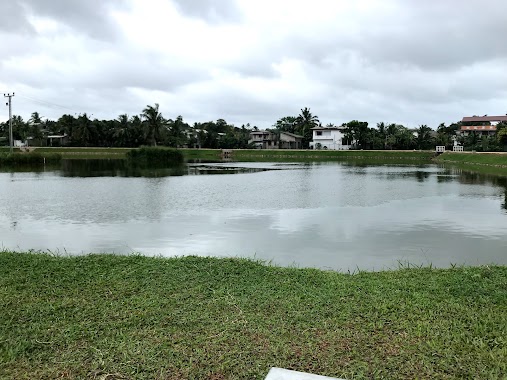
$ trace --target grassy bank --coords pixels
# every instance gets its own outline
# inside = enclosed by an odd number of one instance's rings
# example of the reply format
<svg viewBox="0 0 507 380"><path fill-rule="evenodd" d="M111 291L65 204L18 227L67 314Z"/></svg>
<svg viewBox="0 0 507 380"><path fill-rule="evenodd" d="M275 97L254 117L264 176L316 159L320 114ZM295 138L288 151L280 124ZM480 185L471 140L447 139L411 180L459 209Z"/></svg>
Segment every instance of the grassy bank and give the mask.
<svg viewBox="0 0 507 380"><path fill-rule="evenodd" d="M352 150L346 151L320 150L233 150L233 159L239 161L302 160L308 161L323 160L362 160L388 162L397 161L420 161L429 162L433 156L433 152L425 151L356 151Z"/></svg>
<svg viewBox="0 0 507 380"><path fill-rule="evenodd" d="M468 153L448 152L439 156L436 161L444 163L457 163L470 165L485 166L491 166L503 168L507 168L507 154L501 153Z"/></svg>
<svg viewBox="0 0 507 380"><path fill-rule="evenodd" d="M272 365L350 379L379 378L473 378L496 379L507 374L507 267L456 268L447 270L425 269L405 269L391 272L344 274L308 269L282 268L267 266L247 260L186 257L170 259L97 255L73 258L61 258L42 255L0 252L0 377L12 379L56 378L131 379L262 379Z"/></svg>
<svg viewBox="0 0 507 380"><path fill-rule="evenodd" d="M98 159L105 158L118 159L122 159L126 158L126 154L132 149L130 148L96 148L74 147L45 147L43 148L35 148L35 152L43 153L52 152L61 154L64 159Z"/></svg>
<svg viewBox="0 0 507 380"><path fill-rule="evenodd" d="M221 160L221 149L193 149L187 148L189 149L183 148L185 149L180 149L184 156L186 161L216 161Z"/></svg>
<svg viewBox="0 0 507 380"><path fill-rule="evenodd" d="M507 154L497 153L469 153L447 152L437 157L434 162L449 165L465 170L481 173L488 174L506 176L507 174Z"/></svg>
<svg viewBox="0 0 507 380"><path fill-rule="evenodd" d="M232 156L233 161L304 161L327 160L368 160L372 162L379 161L386 162L401 161L414 162L412 161L429 162L433 156L433 152L425 151L341 151L319 150L234 150ZM66 159L97 158L125 158L127 153L132 150L129 148L51 148L36 148L36 152L53 152L62 154L62 157ZM183 154L186 161L214 161L221 160L221 149L184 149L179 149Z"/></svg>
<svg viewBox="0 0 507 380"><path fill-rule="evenodd" d="M62 157L66 159L99 159L103 158L120 159L124 159L127 157L127 153L137 148L96 148L74 147L70 148L64 147L57 147L53 148L49 147L45 148L36 148L36 152L54 152L62 154ZM217 149L178 149L183 153L185 160L190 161L195 160L216 161L221 159L221 150Z"/></svg>

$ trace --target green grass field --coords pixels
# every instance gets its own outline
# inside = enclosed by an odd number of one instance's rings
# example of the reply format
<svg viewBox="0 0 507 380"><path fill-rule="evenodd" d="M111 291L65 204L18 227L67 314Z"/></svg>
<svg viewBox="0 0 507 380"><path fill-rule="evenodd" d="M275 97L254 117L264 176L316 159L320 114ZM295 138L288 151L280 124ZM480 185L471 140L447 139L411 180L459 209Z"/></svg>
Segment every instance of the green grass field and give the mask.
<svg viewBox="0 0 507 380"><path fill-rule="evenodd" d="M443 154L438 157L437 161L443 163L448 162L465 164L474 165L485 165L501 167L507 167L507 154L501 153L465 153L449 152Z"/></svg>
<svg viewBox="0 0 507 380"><path fill-rule="evenodd" d="M64 159L90 159L113 158L119 158L123 159L126 158L126 153L132 150L129 148L92 148L70 147L53 148L49 147L42 148L35 148L35 152L45 153L49 152L53 152L61 154Z"/></svg>
<svg viewBox="0 0 507 380"><path fill-rule="evenodd" d="M298 160L374 160L389 162L392 160L403 161L425 161L429 162L433 156L433 152L425 151L355 151L351 150L347 151L317 150L234 150L233 155L233 159L238 161L249 160L275 160L279 159Z"/></svg>
<svg viewBox="0 0 507 380"><path fill-rule="evenodd" d="M500 176L507 176L507 154L497 153L466 153L448 152L439 156L434 161L441 164L448 165L464 170L478 173L495 175Z"/></svg>
<svg viewBox="0 0 507 380"><path fill-rule="evenodd" d="M270 367L275 366L349 379L503 379L507 373L507 267L487 267L441 269L423 268L349 274L311 269L281 268L247 260L187 257L166 259L129 256L97 255L65 258L42 254L0 252L0 379L264 379Z"/></svg>
<svg viewBox="0 0 507 380"><path fill-rule="evenodd" d="M433 157L433 152L425 151L338 151L316 150L233 150L233 160L242 161L250 161L272 159L276 160L281 159L304 160L336 160L359 159L398 160L417 160L428 161ZM48 148L36 148L35 151L40 152L51 152L60 153L65 158L97 158L111 156L118 156L125 157L126 153L132 149L128 148ZM215 161L221 159L221 149L190 149L182 148L181 150L184 154L186 160L206 160Z"/></svg>

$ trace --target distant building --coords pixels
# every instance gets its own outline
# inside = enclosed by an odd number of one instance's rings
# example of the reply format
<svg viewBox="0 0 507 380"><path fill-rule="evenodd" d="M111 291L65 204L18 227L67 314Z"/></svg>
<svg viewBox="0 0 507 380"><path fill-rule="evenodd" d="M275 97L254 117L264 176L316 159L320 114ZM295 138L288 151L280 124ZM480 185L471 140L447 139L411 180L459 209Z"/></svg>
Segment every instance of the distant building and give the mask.
<svg viewBox="0 0 507 380"><path fill-rule="evenodd" d="M277 149L278 147L276 143L276 135L269 131L250 131L250 137L249 144L253 144L257 149Z"/></svg>
<svg viewBox="0 0 507 380"><path fill-rule="evenodd" d="M69 143L69 138L67 134L62 134L58 135L50 135L46 136L47 140L46 146L51 146L49 147L58 146L67 146Z"/></svg>
<svg viewBox="0 0 507 380"><path fill-rule="evenodd" d="M301 149L303 136L287 132L280 132L279 135L275 133L268 131L252 131L250 134L250 138L249 143L254 145L258 149Z"/></svg>
<svg viewBox="0 0 507 380"><path fill-rule="evenodd" d="M302 144L303 136L287 132L280 132L280 138L279 145L280 149L302 149Z"/></svg>
<svg viewBox="0 0 507 380"><path fill-rule="evenodd" d="M316 127L312 129L313 134L313 138L310 144L310 148L315 149L344 150L348 150L351 149L351 142L346 140L345 133L345 127Z"/></svg>
<svg viewBox="0 0 507 380"><path fill-rule="evenodd" d="M497 130L497 124L501 122L507 122L507 116L488 116L486 115L481 117L480 116L464 117L462 120L462 125L459 131L457 131L456 135L466 136L473 132L482 136L488 136L495 135Z"/></svg>

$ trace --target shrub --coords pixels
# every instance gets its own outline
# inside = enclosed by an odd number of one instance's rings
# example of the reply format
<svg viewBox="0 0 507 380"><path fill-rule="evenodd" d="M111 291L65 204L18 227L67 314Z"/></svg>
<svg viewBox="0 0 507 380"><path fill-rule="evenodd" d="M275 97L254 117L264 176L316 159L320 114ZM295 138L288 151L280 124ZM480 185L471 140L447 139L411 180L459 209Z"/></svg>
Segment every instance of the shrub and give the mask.
<svg viewBox="0 0 507 380"><path fill-rule="evenodd" d="M43 154L35 152L28 153L0 153L0 164L5 165L39 165L59 163L62 158L61 154L55 153L45 153Z"/></svg>
<svg viewBox="0 0 507 380"><path fill-rule="evenodd" d="M153 147L143 147L139 149L133 149L127 153L127 158L130 163L138 165L142 165L157 166L161 167L168 166L179 165L183 163L184 157L181 151L174 149L161 148Z"/></svg>

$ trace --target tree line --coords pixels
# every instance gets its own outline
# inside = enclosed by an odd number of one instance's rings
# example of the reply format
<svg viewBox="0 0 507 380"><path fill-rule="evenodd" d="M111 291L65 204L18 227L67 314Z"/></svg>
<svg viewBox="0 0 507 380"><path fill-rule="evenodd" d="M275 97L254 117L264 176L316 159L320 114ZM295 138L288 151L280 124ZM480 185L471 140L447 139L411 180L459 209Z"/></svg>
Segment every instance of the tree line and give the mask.
<svg viewBox="0 0 507 380"><path fill-rule="evenodd" d="M180 115L174 119L167 119L162 115L158 104L146 106L140 115L129 116L123 113L113 120L92 119L86 113L76 116L68 114L63 115L57 120L43 119L37 111L25 122L21 116L13 116L12 121L14 139L24 141L30 137L35 145L52 135L67 135L70 146L95 147L136 147L149 145L156 146L237 149L251 148L249 141L249 133L259 129L247 123L238 128L222 119L205 122L197 122L190 126ZM437 144L451 148L455 140L467 150L486 151L501 151L507 143L507 123L503 122L498 125L496 135L483 137L478 133L471 131L468 136L456 136L456 132L460 129L462 122L453 123L448 126L443 123L434 130L426 125L411 129L400 124L380 122L373 128L363 121L354 120L340 125L347 141L356 149L394 150L433 149ZM313 135L312 128L323 126L318 118L306 106L297 116L286 116L279 119L268 130L278 135L282 132L293 133L302 136L303 148L308 148ZM0 123L0 138L7 144L9 131L8 122ZM324 127L334 127L339 125L328 124Z"/></svg>
<svg viewBox="0 0 507 380"><path fill-rule="evenodd" d="M113 120L102 120L90 118L86 113L76 116L68 114L63 115L57 120L43 119L38 112L32 113L30 119L25 122L21 116L14 115L12 119L14 140L26 141L29 137L34 145L38 144L48 136L68 136L69 146L86 147L126 147L155 146L185 147L220 148L240 149L249 147L249 135L252 129L249 124L237 127L221 119L190 125L184 121L182 116L178 116L174 120L165 118L159 108L159 104L149 105L139 115L129 116L123 113ZM8 122L0 123L0 135L6 143L8 140L9 126Z"/></svg>
<svg viewBox="0 0 507 380"><path fill-rule="evenodd" d="M373 128L368 126L368 122L354 120L340 125L326 124L326 128L341 127L346 141L354 149L377 150L432 150L438 145L451 149L455 141L466 150L487 151L503 151L507 144L507 122L502 122L497 125L497 135L482 136L479 132L469 131L467 136L456 135L463 124L461 121L447 125L442 123L434 130L426 125L411 129L400 124L380 122ZM276 134L282 131L300 134L303 138L303 147L308 147L312 137L312 128L322 127L318 117L312 114L309 108L303 108L299 116L288 116L278 119L272 129Z"/></svg>

